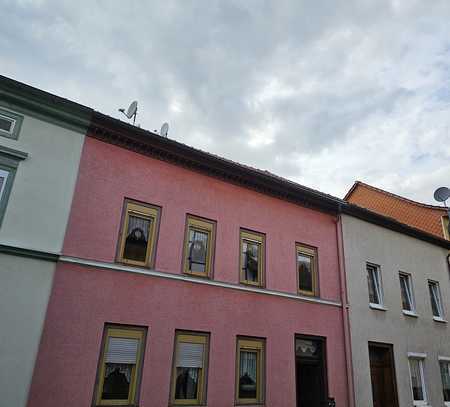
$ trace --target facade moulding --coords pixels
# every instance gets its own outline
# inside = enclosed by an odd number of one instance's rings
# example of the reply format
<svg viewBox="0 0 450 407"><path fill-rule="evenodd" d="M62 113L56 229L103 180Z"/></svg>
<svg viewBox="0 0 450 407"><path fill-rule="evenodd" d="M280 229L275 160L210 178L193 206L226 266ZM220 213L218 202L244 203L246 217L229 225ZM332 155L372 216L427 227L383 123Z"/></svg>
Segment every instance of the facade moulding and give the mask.
<svg viewBox="0 0 450 407"><path fill-rule="evenodd" d="M55 253L47 252L26 248L9 245L4 244L0 244L0 253L5 254L23 257L25 257L48 261L57 262L59 258L59 254Z"/></svg>

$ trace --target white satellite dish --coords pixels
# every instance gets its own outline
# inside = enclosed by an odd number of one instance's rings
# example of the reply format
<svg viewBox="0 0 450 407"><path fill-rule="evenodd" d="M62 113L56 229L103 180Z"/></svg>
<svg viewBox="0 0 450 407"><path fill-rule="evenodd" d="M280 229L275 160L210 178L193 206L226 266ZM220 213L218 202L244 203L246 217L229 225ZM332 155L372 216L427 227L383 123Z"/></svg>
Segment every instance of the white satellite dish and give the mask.
<svg viewBox="0 0 450 407"><path fill-rule="evenodd" d="M439 187L434 193L434 199L439 202L444 202L448 199L450 198L450 189L446 187Z"/></svg>
<svg viewBox="0 0 450 407"><path fill-rule="evenodd" d="M169 128L169 124L165 122L161 127L160 131L160 135L163 137L167 137L168 135Z"/></svg>
<svg viewBox="0 0 450 407"><path fill-rule="evenodd" d="M124 108L119 109L119 111L123 113L126 117L130 119L133 117L133 124L135 123L137 112L137 107L138 103L137 101L133 101L128 108L126 112Z"/></svg>

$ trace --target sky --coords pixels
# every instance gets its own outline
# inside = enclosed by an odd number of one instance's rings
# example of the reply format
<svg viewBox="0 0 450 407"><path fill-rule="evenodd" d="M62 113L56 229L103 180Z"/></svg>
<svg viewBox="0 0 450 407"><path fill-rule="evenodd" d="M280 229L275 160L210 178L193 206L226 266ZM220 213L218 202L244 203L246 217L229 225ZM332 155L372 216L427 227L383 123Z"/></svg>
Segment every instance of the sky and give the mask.
<svg viewBox="0 0 450 407"><path fill-rule="evenodd" d="M433 203L433 191L440 186L450 186L450 0L327 0L243 0L87 1L1 0L3 17L0 27L0 73L9 77L91 107L103 113L126 120L117 110L138 99L137 125L149 130L159 129L164 121L170 123L169 138L248 165L268 171L341 198L356 179L422 202Z"/></svg>

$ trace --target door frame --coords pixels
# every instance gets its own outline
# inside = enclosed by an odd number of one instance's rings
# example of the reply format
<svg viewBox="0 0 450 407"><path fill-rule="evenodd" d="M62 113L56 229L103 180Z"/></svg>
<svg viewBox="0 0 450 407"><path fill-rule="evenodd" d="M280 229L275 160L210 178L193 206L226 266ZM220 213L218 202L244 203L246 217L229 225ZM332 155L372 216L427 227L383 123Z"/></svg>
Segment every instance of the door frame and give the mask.
<svg viewBox="0 0 450 407"><path fill-rule="evenodd" d="M297 389L297 359L301 359L301 357L297 358L296 351L296 340L299 339L310 340L320 342L321 346L322 353L321 358L321 362L323 367L322 378L324 387L325 395L325 400L327 400L329 396L328 379L327 356L326 341L326 337L304 334L294 334L294 370L295 383L296 395L296 405L298 405L298 397L299 395Z"/></svg>
<svg viewBox="0 0 450 407"><path fill-rule="evenodd" d="M370 348L371 346L381 348L387 349L389 353L390 357L390 366L392 373L393 381L394 399L395 407L399 407L398 394L397 379L395 366L394 351L394 345L389 343L378 342L372 341L368 341L369 365L369 369L371 385L372 401L373 403L373 391L371 373Z"/></svg>

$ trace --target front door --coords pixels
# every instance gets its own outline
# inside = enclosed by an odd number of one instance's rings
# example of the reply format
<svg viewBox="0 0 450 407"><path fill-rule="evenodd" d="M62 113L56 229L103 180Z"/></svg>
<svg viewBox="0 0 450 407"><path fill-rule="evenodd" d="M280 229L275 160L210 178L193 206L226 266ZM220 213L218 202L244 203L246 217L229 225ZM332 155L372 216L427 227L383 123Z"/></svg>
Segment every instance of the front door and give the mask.
<svg viewBox="0 0 450 407"><path fill-rule="evenodd" d="M296 379L297 407L322 407L326 406L327 396L328 396L326 374L325 353L325 339L321 338L305 336L296 336L295 342L296 358Z"/></svg>
<svg viewBox="0 0 450 407"><path fill-rule="evenodd" d="M376 343L369 343L369 352L371 379L372 387L373 407L398 407L394 364L393 355L393 345Z"/></svg>

